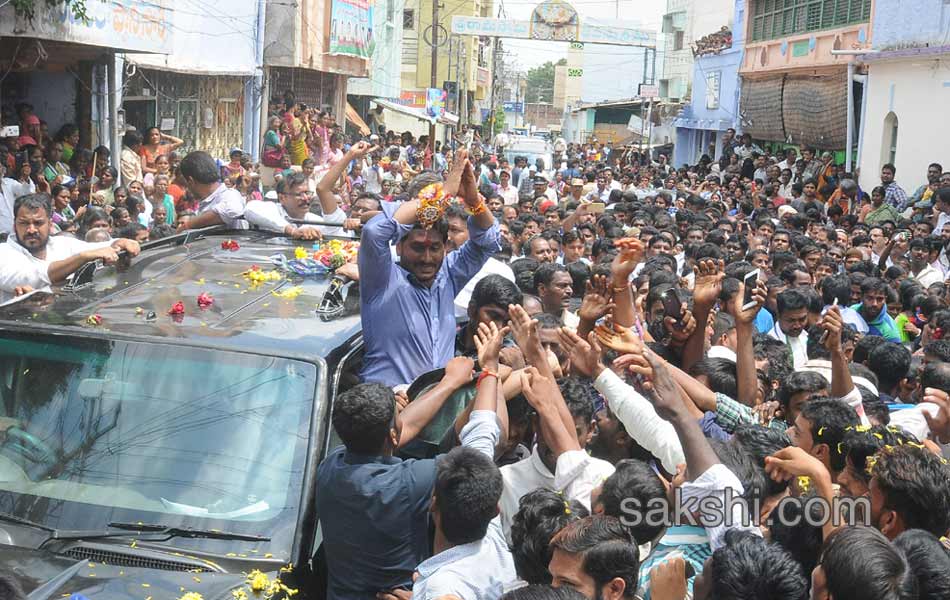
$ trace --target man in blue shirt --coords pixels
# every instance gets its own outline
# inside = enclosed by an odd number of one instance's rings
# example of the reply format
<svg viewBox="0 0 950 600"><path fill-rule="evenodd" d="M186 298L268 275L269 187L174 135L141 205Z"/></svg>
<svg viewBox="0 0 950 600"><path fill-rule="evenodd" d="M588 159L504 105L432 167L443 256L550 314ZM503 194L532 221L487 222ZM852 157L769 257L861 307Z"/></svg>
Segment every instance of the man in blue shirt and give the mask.
<svg viewBox="0 0 950 600"><path fill-rule="evenodd" d="M456 328L454 299L467 283L499 249L500 229L477 191L474 172L463 150L457 158L443 190L451 198L458 192L472 216L468 218L469 239L457 250L446 254L448 225L441 217L429 230L416 222L420 200L415 198L403 203L384 203L382 212L364 225L358 259L362 326L366 352L361 376L363 381L382 383L391 387L410 383L421 374L443 367L454 355ZM395 241L399 263L393 260L390 245Z"/></svg>

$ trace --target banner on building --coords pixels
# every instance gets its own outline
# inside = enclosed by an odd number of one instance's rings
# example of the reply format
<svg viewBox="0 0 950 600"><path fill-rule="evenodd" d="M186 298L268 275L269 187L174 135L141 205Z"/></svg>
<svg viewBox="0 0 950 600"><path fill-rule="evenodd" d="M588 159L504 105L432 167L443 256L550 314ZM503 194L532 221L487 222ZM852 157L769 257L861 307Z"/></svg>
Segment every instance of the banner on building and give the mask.
<svg viewBox="0 0 950 600"><path fill-rule="evenodd" d="M329 54L369 59L372 54L374 44L373 29L373 11L372 2L365 0L333 0L331 14Z"/></svg>
<svg viewBox="0 0 950 600"><path fill-rule="evenodd" d="M434 122L444 116L445 112L447 94L445 90L434 88L428 88L426 96L426 115Z"/></svg>
<svg viewBox="0 0 950 600"><path fill-rule="evenodd" d="M638 28L619 21L587 18L579 26L576 42L632 46L656 47L657 32ZM535 39L531 20L498 19L487 17L473 17L453 14L451 28L453 34L522 39Z"/></svg>
<svg viewBox="0 0 950 600"><path fill-rule="evenodd" d="M87 20L83 20L73 15L71 8L60 2L37 2L33 19L17 14L10 2L0 2L0 37L7 36L35 38L112 48L118 51L143 52L168 54L173 52L173 23L174 11L171 0L125 0L112 2L90 2L86 4Z"/></svg>

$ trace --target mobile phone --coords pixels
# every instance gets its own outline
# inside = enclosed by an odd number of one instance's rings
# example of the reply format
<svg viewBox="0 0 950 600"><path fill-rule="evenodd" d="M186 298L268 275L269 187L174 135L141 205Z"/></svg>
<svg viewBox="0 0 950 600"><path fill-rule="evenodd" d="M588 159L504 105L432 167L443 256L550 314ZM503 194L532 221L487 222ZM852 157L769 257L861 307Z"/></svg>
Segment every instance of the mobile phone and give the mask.
<svg viewBox="0 0 950 600"><path fill-rule="evenodd" d="M18 137L20 134L20 130L19 126L13 125L15 126L8 126L0 127L0 137Z"/></svg>
<svg viewBox="0 0 950 600"><path fill-rule="evenodd" d="M664 316L673 318L677 323L681 322L682 316L682 303L677 293L675 288L670 288L662 293L661 298L664 308Z"/></svg>
<svg viewBox="0 0 950 600"><path fill-rule="evenodd" d="M743 278L744 288L744 292L742 310L747 310L755 306L754 294L760 272L758 268L749 273Z"/></svg>
<svg viewBox="0 0 950 600"><path fill-rule="evenodd" d="M601 202L596 202L588 204L588 212L595 214L600 214L605 212L606 205Z"/></svg>
<svg viewBox="0 0 950 600"><path fill-rule="evenodd" d="M819 340L819 344L824 345L826 342L828 338L829 333L826 329L822 334ZM833 301L832 307L833 306L837 306L839 302L837 297Z"/></svg>

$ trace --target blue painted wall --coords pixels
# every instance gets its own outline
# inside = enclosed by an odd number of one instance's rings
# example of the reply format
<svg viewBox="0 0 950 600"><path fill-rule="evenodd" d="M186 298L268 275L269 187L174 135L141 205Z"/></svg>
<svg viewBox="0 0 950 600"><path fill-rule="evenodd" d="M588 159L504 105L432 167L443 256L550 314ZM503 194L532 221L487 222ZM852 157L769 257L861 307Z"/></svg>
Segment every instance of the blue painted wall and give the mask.
<svg viewBox="0 0 950 600"><path fill-rule="evenodd" d="M745 18L745 0L736 0L733 31L733 44L731 48L717 55L708 55L697 58L694 63L691 99L674 123L677 128L673 165L692 164L704 153L708 152L707 145L712 136L709 132L725 131L728 127L736 127L738 122L738 103L740 83L738 72L743 57ZM715 73L719 74L718 108L707 109L707 91L709 80ZM716 134L717 148L715 154L719 153L719 136Z"/></svg>
<svg viewBox="0 0 950 600"><path fill-rule="evenodd" d="M944 0L875 0L872 27L872 48L883 50L917 46L921 46L926 44L939 46L948 44L948 32L950 32L950 4Z"/></svg>

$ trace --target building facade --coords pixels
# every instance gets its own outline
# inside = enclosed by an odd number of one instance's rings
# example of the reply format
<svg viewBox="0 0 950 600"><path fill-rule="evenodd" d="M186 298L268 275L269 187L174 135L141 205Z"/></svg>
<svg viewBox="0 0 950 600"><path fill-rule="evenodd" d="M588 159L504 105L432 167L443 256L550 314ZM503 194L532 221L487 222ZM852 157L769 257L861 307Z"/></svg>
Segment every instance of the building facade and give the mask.
<svg viewBox="0 0 950 600"><path fill-rule="evenodd" d="M342 27L336 25L335 15L339 5L354 5L343 0L300 0L296 2L267 2L266 7L266 25L264 39L263 63L266 71L265 98L279 97L287 91L294 91L297 101L332 113L338 123L344 124L347 104L347 82L350 77L364 78L369 76L370 55L362 56L339 53L330 42Z"/></svg>
<svg viewBox="0 0 950 600"><path fill-rule="evenodd" d="M122 56L125 78L122 102L125 124L143 132L152 127L159 127L162 132L180 138L185 142L179 151L184 153L200 149L220 158L226 158L231 148L240 147L253 154L258 144L252 143L255 114L261 107L260 88L254 85L254 77L259 68L258 47L258 23L263 17L258 0L220 0L213 6L192 1L179 3L173 18L174 38L170 52L162 54L126 54Z"/></svg>
<svg viewBox="0 0 950 600"><path fill-rule="evenodd" d="M734 11L734 0L709 0L702 2L695 0L667 0L666 12L663 17L662 31L664 38L662 47L663 57L662 73L659 79L660 97L672 100L681 100L690 97L690 89L693 78L693 64L694 58L692 49L696 41L712 32L720 30L723 25L723 15L732 15Z"/></svg>
<svg viewBox="0 0 950 600"><path fill-rule="evenodd" d="M841 51L858 51L868 45L872 0L749 0L745 25L745 47L740 74L741 78L740 105L742 129L758 141L814 147L823 150L844 150L849 132L853 134L854 128L848 126L848 115L857 120L856 104L849 105L849 88L859 97L861 87L848 77L857 59Z"/></svg>
<svg viewBox="0 0 950 600"><path fill-rule="evenodd" d="M872 52L859 57L867 71L867 91L859 135L858 163L861 168L863 186L869 187L877 178L883 164L892 163L897 167L897 180L910 193L925 182L928 164L939 161L947 170L950 153L950 120L940 116L950 101L950 4L942 0L875 0L872 26Z"/></svg>
<svg viewBox="0 0 950 600"><path fill-rule="evenodd" d="M715 31L697 41L692 48L694 59L691 100L673 122L676 131L673 165L695 164L704 153L715 159L720 153L722 133L730 128L737 129L739 109L739 68L742 61L744 42L744 31L742 25L744 21L745 0L736 0L733 17Z"/></svg>
<svg viewBox="0 0 950 600"><path fill-rule="evenodd" d="M399 97L402 80L403 15L406 5L404 0L380 0L374 4L373 17L373 28L374 46L369 65L369 72L367 77L349 79L347 89L350 96L362 97L355 102L364 102L368 104L369 99L377 97L393 99ZM355 106L363 115L368 107Z"/></svg>
<svg viewBox="0 0 950 600"><path fill-rule="evenodd" d="M440 4L438 38L444 41L437 51L438 60L436 86L447 91L447 109L459 116L461 125L481 123L483 109L489 109L495 45L491 38L450 34L452 17L456 15L484 17L493 17L496 13L493 0L463 0L458 2ZM413 107L425 106L425 89L430 88L432 49L432 0L406 0L402 18L403 34L401 93L400 102Z"/></svg>
<svg viewBox="0 0 950 600"><path fill-rule="evenodd" d="M66 7L36 3L35 18L28 20L17 14L9 2L0 6L0 72L4 73L0 87L0 105L2 109L2 124L16 124L15 105L21 102L33 105L35 114L45 121L52 136L64 125L75 125L79 128L81 146L89 148L104 146L115 152L120 131L121 90L123 81L122 53L140 55L172 52L177 32L173 24L176 12L170 0L131 0L114 5L96 2L87 4L88 22L78 21Z"/></svg>

